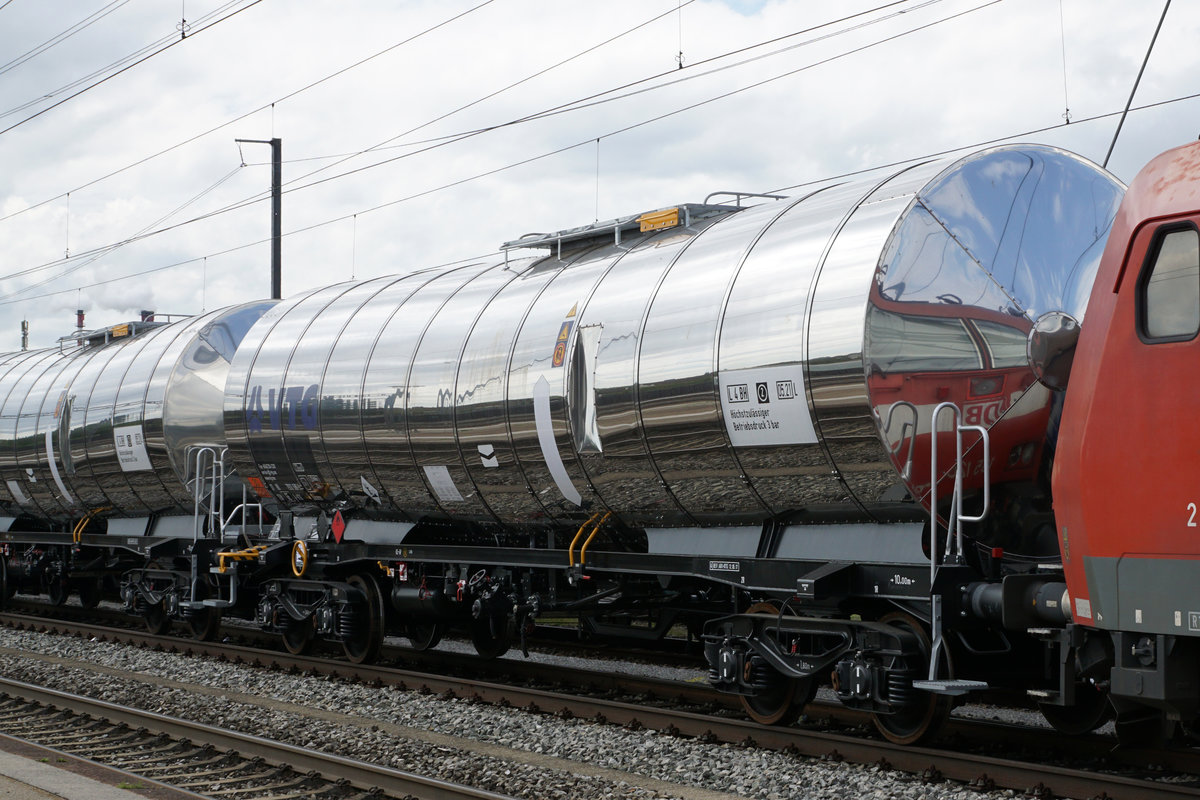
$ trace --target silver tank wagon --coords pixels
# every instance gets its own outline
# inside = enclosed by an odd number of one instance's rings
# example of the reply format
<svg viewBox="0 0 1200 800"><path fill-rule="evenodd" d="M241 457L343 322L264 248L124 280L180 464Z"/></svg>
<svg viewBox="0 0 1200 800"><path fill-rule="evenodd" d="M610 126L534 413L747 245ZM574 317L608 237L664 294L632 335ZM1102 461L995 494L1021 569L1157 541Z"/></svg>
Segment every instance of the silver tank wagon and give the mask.
<svg viewBox="0 0 1200 800"><path fill-rule="evenodd" d="M6 355L0 365L0 507L10 519L26 517L68 524L90 516L110 517L108 532L143 534L152 518L184 520L177 532L192 535L193 496L188 486L188 448L202 444L220 451L225 442L220 408L227 368L244 334L272 303L261 302L228 308L173 323L128 323L63 341L59 347Z"/></svg>
<svg viewBox="0 0 1200 800"><path fill-rule="evenodd" d="M1058 408L1027 364L1025 338L1042 313L1065 312L1082 321L1094 271L1124 187L1101 169L1067 152L1040 146L1004 146L756 204L686 206L553 234L523 236L493 260L321 289L279 304L254 325L233 360L225 395L225 427L232 460L259 492L287 508L364 506L405 521L438 518L514 523L575 521L595 510L610 510L627 525L658 529L756 525L766 518L871 523L914 519L929 494L931 410L942 401L955 401L966 419L991 430L991 479L1001 490L998 503L1025 514L1040 507ZM981 483L982 459L977 447L966 459L968 482ZM545 248L549 254L517 259L523 248Z"/></svg>

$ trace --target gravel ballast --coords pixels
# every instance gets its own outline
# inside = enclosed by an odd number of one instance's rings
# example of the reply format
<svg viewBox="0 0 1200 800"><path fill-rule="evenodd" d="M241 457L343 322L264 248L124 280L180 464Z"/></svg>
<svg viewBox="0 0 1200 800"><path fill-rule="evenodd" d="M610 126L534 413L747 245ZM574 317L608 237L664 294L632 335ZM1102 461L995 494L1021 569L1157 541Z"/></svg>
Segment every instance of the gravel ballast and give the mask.
<svg viewBox="0 0 1200 800"><path fill-rule="evenodd" d="M907 775L874 767L820 761L734 745L708 744L649 731L560 718L396 689L346 683L326 677L297 676L208 659L53 635L4 629L0 636L0 670L10 678L202 722L521 797L536 798L682 798L712 800L729 797L810 799L843 798L927 798L931 800L966 800L1017 796L1011 792L980 793L954 784L928 784Z"/></svg>

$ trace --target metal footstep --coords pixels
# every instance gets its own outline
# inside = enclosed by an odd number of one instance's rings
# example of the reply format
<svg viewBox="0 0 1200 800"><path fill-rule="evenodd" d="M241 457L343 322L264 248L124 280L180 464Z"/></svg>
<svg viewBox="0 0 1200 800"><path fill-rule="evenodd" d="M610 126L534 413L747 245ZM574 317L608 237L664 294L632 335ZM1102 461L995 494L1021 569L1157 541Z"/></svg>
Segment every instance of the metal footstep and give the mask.
<svg viewBox="0 0 1200 800"><path fill-rule="evenodd" d="M914 688L936 694L955 696L965 695L973 691L987 689L989 684L985 681L971 680L939 679L935 680L916 680L911 683Z"/></svg>

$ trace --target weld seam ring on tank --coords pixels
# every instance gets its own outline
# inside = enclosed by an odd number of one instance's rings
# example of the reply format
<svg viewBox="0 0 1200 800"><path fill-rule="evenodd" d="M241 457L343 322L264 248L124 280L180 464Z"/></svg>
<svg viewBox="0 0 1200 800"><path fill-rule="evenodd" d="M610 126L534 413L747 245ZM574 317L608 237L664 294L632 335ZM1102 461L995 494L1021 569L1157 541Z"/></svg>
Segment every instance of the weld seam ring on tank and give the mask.
<svg viewBox="0 0 1200 800"><path fill-rule="evenodd" d="M641 248L653 246L656 241L676 234L671 229L652 232L624 248L617 247L618 252L594 281L589 292L579 306L577 331L567 349L570 356L566 361L564 380L568 410L571 404L571 388L576 384L573 372L576 367L575 350L580 346L578 331L583 329L582 320L586 319L589 307L606 279L624 262L626 256ZM635 359L635 369L640 360L640 348L645 336L645 327L653 302L667 276L693 243L698 240L702 230L693 225L685 229L692 234L670 260L660 274L643 308L637 334L639 358ZM646 447L645 456L666 496L674 505L679 513L691 523L696 524L685 506L670 488L651 450ZM604 497L605 493L593 479L587 463L580 459L579 468L585 477L589 492L595 496L603 506L602 511L613 511L617 505ZM573 425L567 425L566 430L570 451L581 452L581 443L577 441ZM636 406L641 427L646 428L639 394ZM640 382L635 371L634 385L640 390Z"/></svg>
<svg viewBox="0 0 1200 800"><path fill-rule="evenodd" d="M374 358L375 350L392 321L412 296L438 276L438 274L431 274L399 300L392 311L380 324L378 332L374 335L361 371L358 393L359 398L365 396L369 365ZM366 426L363 414L366 405L360 402L357 409L358 436L369 473L380 492L387 492L380 477L365 438ZM348 493L345 482L340 482L342 491ZM322 426L322 441L324 445L324 426ZM406 278L400 278L396 283L402 283ZM331 355L337 348L337 344L331 349ZM335 469L334 476L340 479ZM364 305L368 305L369 300Z"/></svg>
<svg viewBox="0 0 1200 800"><path fill-rule="evenodd" d="M465 449L461 440L461 429L458 423L459 397L459 378L461 370L455 369L452 413L455 445L458 450L463 471L471 482L475 495L494 517L499 517L487 500L486 495L472 476L467 461ZM463 338L459 351L459 364L461 364L472 337L482 319L487 303L473 319L469 330ZM513 350L510 346L506 358L506 367L503 377L506 394ZM528 486L530 482L523 465L518 458L514 462L520 473L522 481ZM510 440L512 439L512 422L509 409L506 404L505 413L505 424ZM492 301L510 284L506 284L495 291L488 303ZM530 303L530 307L542 293L538 292ZM520 275L514 267L514 281ZM527 269L532 270L535 265L531 263ZM543 513L548 513L543 504ZM514 337L514 345L519 337ZM549 286L549 281L542 288ZM535 494L535 499L540 500Z"/></svg>
<svg viewBox="0 0 1200 800"><path fill-rule="evenodd" d="M561 252L552 258L562 265L558 273L545 280L525 305L517 325L517 331L504 354L504 369L501 376L504 396L508 398L516 345L534 307L556 278L584 255L585 251L577 251L564 261ZM551 509L543 502L542 498L533 488L533 482L514 446L511 450L513 460L513 464L539 509L539 514L545 517L551 516ZM510 443L515 439L511 405L506 402L504 406L504 424ZM533 258L522 275L528 275L536 271L540 264L550 262L551 256L545 259ZM477 326L485 310L481 310L472 326ZM483 495L478 482L472 479L475 490ZM464 350L469 346L470 336L464 339ZM461 440L456 430L456 443ZM464 453L462 459L465 469L466 461ZM456 387L458 373L462 370L456 370ZM470 478L469 468L465 470Z"/></svg>
<svg viewBox="0 0 1200 800"><path fill-rule="evenodd" d="M476 272L467 274L465 280L450 288L449 292L437 302L437 309L430 315L413 343L413 356L406 365L404 381L399 385L408 387L404 393L404 413L399 422L402 426L408 461L414 474L424 487L434 508L441 508L441 503L430 485L428 478L421 469L411 443L409 428L412 372L416 359L429 328L434 324L440 311L460 292L474 281L487 274L491 270L486 265L472 264L461 268L464 272L474 267L482 267ZM404 303L410 302L412 298L447 273L436 275L416 290ZM371 370L374 361L375 349L364 373L364 383ZM387 483L376 473L383 491L386 491ZM396 314L400 314L402 309L398 308ZM367 428L364 424L364 435ZM366 448L370 455L370 447ZM383 332L380 335L382 341Z"/></svg>
<svg viewBox="0 0 1200 800"><path fill-rule="evenodd" d="M392 287L402 282L403 278L392 276L376 279L380 284L379 288L363 299L358 305L353 313L348 313L329 348L329 355L321 370L320 385L326 385L330 366L333 362L333 357L337 342L354 321L355 314L367 304ZM340 478L329 457L325 426L320 425L320 437L321 449L329 475L333 480L338 481L340 490L344 493L348 493L351 489L340 482ZM361 431L361 420L359 427ZM360 386L360 395L362 390Z"/></svg>
<svg viewBox="0 0 1200 800"><path fill-rule="evenodd" d="M852 489L839 466L823 429L821 419L815 412L817 401L813 393L813 383L810 372L808 346L812 339L813 304L817 293L817 289L830 253L850 220L863 203L899 175L909 170L923 166L930 162L920 162L904 168L899 172L886 175L865 190L859 200L849 206L828 237L813 271L808 288L804 316L806 327L804 334L802 357L805 363L805 389L807 401L813 412L813 425L817 432L818 443L832 471L844 489L846 498L866 517L878 521Z"/></svg>
<svg viewBox="0 0 1200 800"><path fill-rule="evenodd" d="M739 263L728 280L721 302L713 342L713 368L714 390L717 394L719 403L720 387L718 377L721 370L721 344L726 318L735 286L750 255L772 228L792 209L804 203L818 193L833 187L820 187L809 193L788 201L781 202L782 207L748 244L739 259ZM738 451L729 435L728 428L723 429L726 446L731 454L741 477L767 514L771 514L771 505L761 494L749 479L747 470ZM806 402L811 403L811 399L806 398Z"/></svg>
<svg viewBox="0 0 1200 800"><path fill-rule="evenodd" d="M342 290L322 304L321 311L326 310L362 284L354 284L346 283L313 291L287 310L280 316L271 330L264 339L274 333L277 326L289 315L301 308L307 300L323 299L322 294L333 292L336 288ZM286 378L289 373L297 351L306 338L305 334L315 326L321 314L320 310L303 323L302 329L296 337L284 365L282 386L290 385ZM256 352L256 362L258 356Z"/></svg>

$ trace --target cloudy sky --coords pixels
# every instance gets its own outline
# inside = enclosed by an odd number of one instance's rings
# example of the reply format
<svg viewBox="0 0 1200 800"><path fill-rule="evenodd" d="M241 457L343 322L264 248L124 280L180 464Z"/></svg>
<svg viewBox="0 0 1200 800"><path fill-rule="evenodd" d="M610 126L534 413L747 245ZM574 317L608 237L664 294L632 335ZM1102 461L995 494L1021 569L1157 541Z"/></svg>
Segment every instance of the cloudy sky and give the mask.
<svg viewBox="0 0 1200 800"><path fill-rule="evenodd" d="M18 349L20 320L30 320L32 346L48 345L73 328L75 308L86 309L89 329L131 319L142 308L183 315L270 295L269 146L234 139L283 140L284 295L343 280L403 272L485 254L527 232L556 230L682 202L700 202L713 190L769 192L925 155L1007 139L1055 144L1102 163L1161 13L1163 4L1105 0L612 0L602 3L541 0L0 0L0 351ZM1181 99L1200 91L1200 3L1171 6L1138 90L1131 112L1108 165L1126 183L1152 155L1200 135L1200 99Z"/></svg>

